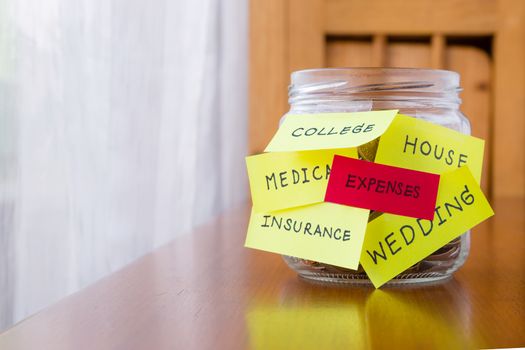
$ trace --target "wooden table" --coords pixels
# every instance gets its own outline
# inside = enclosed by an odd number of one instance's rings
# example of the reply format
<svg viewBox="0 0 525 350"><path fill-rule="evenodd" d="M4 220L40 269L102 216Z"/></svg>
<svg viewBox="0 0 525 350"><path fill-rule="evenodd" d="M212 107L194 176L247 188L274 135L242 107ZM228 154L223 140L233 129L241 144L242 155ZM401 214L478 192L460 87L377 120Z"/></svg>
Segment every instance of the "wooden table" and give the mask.
<svg viewBox="0 0 525 350"><path fill-rule="evenodd" d="M525 202L517 200L493 201L496 216L475 229L473 233L471 254L465 266L448 282L442 285L413 288L385 288L377 291L372 288L333 286L308 283L296 277L278 255L246 249L243 245L249 211L246 206L160 248L117 272L20 323L0 335L0 349L240 349L249 348L260 349L415 348L420 349L443 348L484 348L525 346L525 235L524 224Z"/></svg>

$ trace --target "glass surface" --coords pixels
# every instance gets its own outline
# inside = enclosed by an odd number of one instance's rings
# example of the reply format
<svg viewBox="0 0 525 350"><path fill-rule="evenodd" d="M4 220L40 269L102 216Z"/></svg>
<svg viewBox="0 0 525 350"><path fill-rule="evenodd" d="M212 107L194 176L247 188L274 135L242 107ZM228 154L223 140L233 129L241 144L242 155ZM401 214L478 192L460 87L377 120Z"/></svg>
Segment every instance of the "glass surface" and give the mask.
<svg viewBox="0 0 525 350"><path fill-rule="evenodd" d="M348 112L391 109L399 109L400 113L431 122L467 134L471 133L469 120L458 110L461 100L458 95L461 90L459 86L459 74L452 71L402 68L335 68L331 69L316 69L299 71L292 74L292 83L289 89L290 113ZM405 271L392 280L387 284L430 283L447 280L458 269L463 265L469 253L470 241L470 232L467 232ZM371 283L360 265L357 271L321 263L288 256L283 256L285 262L303 278L327 282L367 284ZM377 141L357 148L361 159L374 160ZM382 214L377 212L371 212L369 221Z"/></svg>

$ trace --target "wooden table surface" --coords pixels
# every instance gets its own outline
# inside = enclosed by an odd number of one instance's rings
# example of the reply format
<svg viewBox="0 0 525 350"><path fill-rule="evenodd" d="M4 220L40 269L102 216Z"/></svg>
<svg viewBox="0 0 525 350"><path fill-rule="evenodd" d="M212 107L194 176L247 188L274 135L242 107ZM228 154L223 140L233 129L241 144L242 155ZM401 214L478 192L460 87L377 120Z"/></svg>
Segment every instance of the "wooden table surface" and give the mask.
<svg viewBox="0 0 525 350"><path fill-rule="evenodd" d="M18 324L0 335L0 349L245 349L319 349L358 348L421 349L488 348L525 346L525 257L524 202L519 200L493 200L496 216L477 227L472 234L471 254L465 266L449 281L442 285L412 288L386 288L380 289L314 284L301 280L289 269L278 255L242 248L250 209L245 206L160 248L113 274Z"/></svg>

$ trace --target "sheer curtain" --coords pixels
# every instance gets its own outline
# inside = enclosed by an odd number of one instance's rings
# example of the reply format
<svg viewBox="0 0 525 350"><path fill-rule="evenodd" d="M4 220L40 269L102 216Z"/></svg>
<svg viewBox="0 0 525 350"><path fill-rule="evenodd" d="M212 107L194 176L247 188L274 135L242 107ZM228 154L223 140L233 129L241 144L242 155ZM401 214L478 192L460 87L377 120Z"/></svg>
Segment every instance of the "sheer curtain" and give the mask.
<svg viewBox="0 0 525 350"><path fill-rule="evenodd" d="M247 5L245 0L139 0L0 0L0 328L4 328L103 276L243 200L246 196L244 157L246 150L247 90Z"/></svg>

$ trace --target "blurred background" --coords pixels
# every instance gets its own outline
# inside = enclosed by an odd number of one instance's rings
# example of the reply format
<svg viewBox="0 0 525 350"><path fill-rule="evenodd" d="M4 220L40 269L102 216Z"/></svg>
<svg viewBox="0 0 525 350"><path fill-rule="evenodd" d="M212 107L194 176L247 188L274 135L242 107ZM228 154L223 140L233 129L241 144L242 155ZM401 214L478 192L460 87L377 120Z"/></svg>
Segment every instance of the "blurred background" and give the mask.
<svg viewBox="0 0 525 350"><path fill-rule="evenodd" d="M279 118L287 111L287 88L291 71L316 67L361 66L420 67L457 70L462 76L462 109L472 122L474 135L487 140L483 187L490 197L525 197L525 0L200 0L196 1L0 0L0 330L102 277L248 198L243 156L261 152L277 128Z"/></svg>
<svg viewBox="0 0 525 350"><path fill-rule="evenodd" d="M238 0L221 1L55 0L0 0L0 328L4 328L117 269L246 198L244 159L247 147L247 2Z"/></svg>

